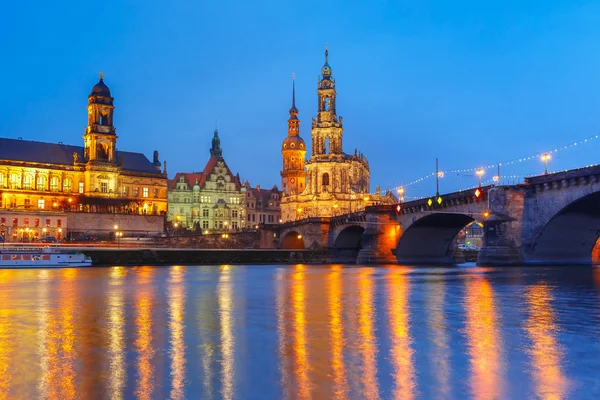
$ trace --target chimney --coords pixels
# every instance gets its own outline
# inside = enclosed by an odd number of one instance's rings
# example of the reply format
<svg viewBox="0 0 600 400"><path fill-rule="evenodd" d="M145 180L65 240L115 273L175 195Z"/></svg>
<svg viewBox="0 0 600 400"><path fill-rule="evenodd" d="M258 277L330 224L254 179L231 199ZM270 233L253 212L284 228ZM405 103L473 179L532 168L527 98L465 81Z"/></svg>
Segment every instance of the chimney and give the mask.
<svg viewBox="0 0 600 400"><path fill-rule="evenodd" d="M160 165L159 158L159 154L157 150L155 150L153 154L153 163L156 165Z"/></svg>

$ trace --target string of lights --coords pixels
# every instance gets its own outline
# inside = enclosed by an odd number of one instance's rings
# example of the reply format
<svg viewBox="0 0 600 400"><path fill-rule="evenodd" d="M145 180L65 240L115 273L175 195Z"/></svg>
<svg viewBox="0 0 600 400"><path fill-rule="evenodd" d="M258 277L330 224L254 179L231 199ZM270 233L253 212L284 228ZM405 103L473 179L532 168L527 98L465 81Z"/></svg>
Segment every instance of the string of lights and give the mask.
<svg viewBox="0 0 600 400"><path fill-rule="evenodd" d="M514 159L478 167L456 169L446 170L438 172L438 176L444 177L449 174L472 173L477 173L477 171L495 168L499 166L505 166L512 165L528 161L540 159L541 156L553 154L579 146L584 145L592 141L599 139L600 135L596 135L577 141L568 144L545 152L539 152L529 156ZM436 175L434 172L428 174L403 185L398 185L397 189L408 187L419 183ZM515 175L501 176L501 179L510 179L523 178L536 174L530 174L528 175ZM550 158L548 156L544 161L546 161ZM592 165L588 165L587 167L594 166Z"/></svg>

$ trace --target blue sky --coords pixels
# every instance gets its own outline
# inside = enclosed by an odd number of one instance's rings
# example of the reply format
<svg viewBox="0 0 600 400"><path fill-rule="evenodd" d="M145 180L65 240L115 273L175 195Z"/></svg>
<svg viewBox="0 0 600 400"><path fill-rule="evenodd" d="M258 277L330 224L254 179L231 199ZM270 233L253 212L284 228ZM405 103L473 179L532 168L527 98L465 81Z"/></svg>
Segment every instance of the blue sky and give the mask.
<svg viewBox="0 0 600 400"><path fill-rule="evenodd" d="M101 2L12 2L3 6L0 29L2 95L0 99L0 136L79 144L85 127L87 96L102 70L115 99L115 118L119 149L144 152L149 158L157 148L172 177L178 171L200 171L206 163L216 118L227 164L253 184L280 185L280 145L286 134L291 92L291 74L295 71L301 135L310 142L310 120L316 113L316 87L326 41L338 90L337 112L344 117L344 150L350 154L357 147L370 159L372 190L406 184L433 171L438 156L441 170L472 168L530 155L600 134L600 2L596 1L335 1L180 1L170 2L105 1ZM600 140L594 140L554 155L550 170L572 168L600 162ZM472 173L448 174L441 182L442 193L477 183ZM504 168L501 174L524 175L544 172L541 162L534 160ZM407 187L407 196L427 196L436 190L431 178Z"/></svg>

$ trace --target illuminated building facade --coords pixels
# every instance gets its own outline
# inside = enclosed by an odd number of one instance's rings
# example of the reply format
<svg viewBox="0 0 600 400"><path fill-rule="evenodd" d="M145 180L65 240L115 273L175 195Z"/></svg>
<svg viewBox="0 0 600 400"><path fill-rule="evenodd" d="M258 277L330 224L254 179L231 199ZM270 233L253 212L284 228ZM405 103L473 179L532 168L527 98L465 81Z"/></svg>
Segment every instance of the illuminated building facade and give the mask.
<svg viewBox="0 0 600 400"><path fill-rule="evenodd" d="M168 219L172 224L185 229L208 231L219 231L238 230L245 227L245 189L240 182L239 174L234 175L227 165L223 157L217 129L215 130L210 153L211 155L203 171L199 173L177 173L173 180L169 180L169 189L168 198L169 202L168 213Z"/></svg>
<svg viewBox="0 0 600 400"><path fill-rule="evenodd" d="M251 227L260 224L278 224L281 218L281 212L280 208L281 194L277 186L274 186L270 189L261 189L260 184L253 188L252 189L247 181L244 185L246 188L246 204L247 226Z"/></svg>
<svg viewBox="0 0 600 400"><path fill-rule="evenodd" d="M101 74L100 79L88 97L88 123L83 138L83 147L62 144L0 138L0 209L26 212L30 211L120 213L148 215L157 215L167 212L167 182L166 171L161 171L161 164L155 150L153 161L148 160L144 154L117 150L117 137L114 122L114 99Z"/></svg>
<svg viewBox="0 0 600 400"><path fill-rule="evenodd" d="M356 150L352 156L343 152L343 118L336 113L336 82L332 75L332 70L328 62L328 49L325 53L325 63L322 67L317 89L318 101L317 117L312 119L312 155L305 164L304 158L306 151L304 142L300 135L300 122L298 118L298 111L295 105L295 84L293 89L292 106L288 123L288 135L282 145L283 169L281 173L282 179L282 188L284 195L281 206L283 222L310 217L327 217L359 211L368 205L379 204L392 204L396 202L395 197L388 191L384 196L379 192L370 195L370 169L366 157Z"/></svg>

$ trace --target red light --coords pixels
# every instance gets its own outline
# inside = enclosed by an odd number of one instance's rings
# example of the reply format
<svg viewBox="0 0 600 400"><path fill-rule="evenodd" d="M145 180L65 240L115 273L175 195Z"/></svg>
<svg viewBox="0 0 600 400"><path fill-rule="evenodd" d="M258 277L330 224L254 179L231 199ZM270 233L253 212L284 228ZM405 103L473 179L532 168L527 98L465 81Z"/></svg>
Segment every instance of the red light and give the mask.
<svg viewBox="0 0 600 400"><path fill-rule="evenodd" d="M482 195L482 191L480 189L476 189L475 193L475 197L478 198Z"/></svg>

